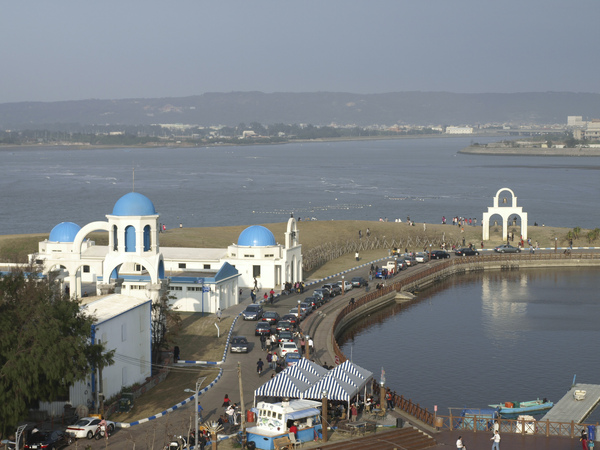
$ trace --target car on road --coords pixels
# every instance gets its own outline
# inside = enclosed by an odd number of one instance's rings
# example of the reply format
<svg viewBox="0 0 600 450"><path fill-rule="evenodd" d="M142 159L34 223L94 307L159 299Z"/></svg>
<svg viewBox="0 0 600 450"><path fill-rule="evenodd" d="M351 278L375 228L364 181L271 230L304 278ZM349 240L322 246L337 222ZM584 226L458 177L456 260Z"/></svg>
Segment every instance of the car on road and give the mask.
<svg viewBox="0 0 600 450"><path fill-rule="evenodd" d="M520 253L521 249L517 247L514 247L508 244L505 244L494 248L494 251L500 253Z"/></svg>
<svg viewBox="0 0 600 450"><path fill-rule="evenodd" d="M417 262L415 256L409 255L403 257L408 267L412 267L417 265Z"/></svg>
<svg viewBox="0 0 600 450"><path fill-rule="evenodd" d="M306 316L305 312L303 312L301 308L300 308L300 309L297 307L290 309L290 314L294 314L298 319L300 321L304 320Z"/></svg>
<svg viewBox="0 0 600 450"><path fill-rule="evenodd" d="M341 287L336 284L327 283L329 284L323 284L322 288L326 289L330 292L330 296L334 297L342 294L342 290Z"/></svg>
<svg viewBox="0 0 600 450"><path fill-rule="evenodd" d="M291 323L294 327L297 327L298 323L298 319L297 315L289 313L281 317L281 320L287 321Z"/></svg>
<svg viewBox="0 0 600 450"><path fill-rule="evenodd" d="M280 332L277 339L280 345L283 343L288 342L294 342L294 339L292 331L286 331L284 330Z"/></svg>
<svg viewBox="0 0 600 450"><path fill-rule="evenodd" d="M291 366L297 363L302 358L300 354L299 353L295 353L291 352L293 353L286 353L285 358L285 363L287 367Z"/></svg>
<svg viewBox="0 0 600 450"><path fill-rule="evenodd" d="M415 254L415 260L419 263L424 263L429 261L429 254L426 252L420 252Z"/></svg>
<svg viewBox="0 0 600 450"><path fill-rule="evenodd" d="M280 317L278 313L274 311L267 311L263 313L263 315L260 321L265 321L270 323L271 325L275 325L280 319Z"/></svg>
<svg viewBox="0 0 600 450"><path fill-rule="evenodd" d="M342 280L344 281L338 281L336 284L342 288L343 292L346 292L352 289L353 287L352 283L346 280Z"/></svg>
<svg viewBox="0 0 600 450"><path fill-rule="evenodd" d="M292 342L286 342L281 345L278 350L279 356L280 358L284 358L288 353L300 353L296 344Z"/></svg>
<svg viewBox="0 0 600 450"><path fill-rule="evenodd" d="M304 310L305 314L308 315L313 311L313 307L312 302L302 302L300 305L301 310Z"/></svg>
<svg viewBox="0 0 600 450"><path fill-rule="evenodd" d="M286 331L293 331L293 326L290 322L286 321L279 321L276 326L276 328L277 332Z"/></svg>
<svg viewBox="0 0 600 450"><path fill-rule="evenodd" d="M471 248L465 247L467 248L462 248L458 249L455 251L455 255L460 256L472 256L479 255L479 252Z"/></svg>
<svg viewBox="0 0 600 450"><path fill-rule="evenodd" d="M231 340L231 353L248 353L249 349L249 343L246 337L242 336L234 336Z"/></svg>
<svg viewBox="0 0 600 450"><path fill-rule="evenodd" d="M73 442L73 438L70 434L57 430L53 431L37 431L31 434L23 447L27 450L58 450L67 446Z"/></svg>
<svg viewBox="0 0 600 450"><path fill-rule="evenodd" d="M445 251L441 250L435 250L431 252L431 259L443 259L450 258L450 254Z"/></svg>
<svg viewBox="0 0 600 450"><path fill-rule="evenodd" d="M271 329L271 325L267 322L259 321L256 325L255 332L255 336L265 335L266 336L270 336L272 333Z"/></svg>
<svg viewBox="0 0 600 450"><path fill-rule="evenodd" d="M89 417L85 417L80 419L74 424L67 427L66 433L75 438L85 438L92 439L98 428L101 420L102 419ZM114 422L106 420L107 430L110 434L114 431L115 427Z"/></svg>
<svg viewBox="0 0 600 450"><path fill-rule="evenodd" d="M325 302L329 301L330 297L330 294L328 290L326 289L316 289L315 291L314 289L312 296L314 297L318 297L322 299Z"/></svg>
<svg viewBox="0 0 600 450"><path fill-rule="evenodd" d="M261 319L263 314L263 307L257 304L251 304L246 307L246 308L242 313L244 321L245 320L259 320Z"/></svg>
<svg viewBox="0 0 600 450"><path fill-rule="evenodd" d="M320 306L322 305L322 302L318 299L315 297L308 297L304 299L302 303L310 304L312 307L313 312L315 310Z"/></svg>
<svg viewBox="0 0 600 450"><path fill-rule="evenodd" d="M369 285L368 284L367 280L362 277L355 277L351 279L351 284L352 282L353 287L358 288L365 286Z"/></svg>

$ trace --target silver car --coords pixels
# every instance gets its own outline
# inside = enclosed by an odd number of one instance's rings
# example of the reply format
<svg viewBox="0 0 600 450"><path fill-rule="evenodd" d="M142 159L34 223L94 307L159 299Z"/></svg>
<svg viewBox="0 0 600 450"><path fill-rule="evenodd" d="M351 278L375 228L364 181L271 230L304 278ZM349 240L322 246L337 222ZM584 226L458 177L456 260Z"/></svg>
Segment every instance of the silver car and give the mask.
<svg viewBox="0 0 600 450"><path fill-rule="evenodd" d="M504 244L495 248L494 251L500 253L520 253L521 249L517 247L514 247L508 244Z"/></svg>

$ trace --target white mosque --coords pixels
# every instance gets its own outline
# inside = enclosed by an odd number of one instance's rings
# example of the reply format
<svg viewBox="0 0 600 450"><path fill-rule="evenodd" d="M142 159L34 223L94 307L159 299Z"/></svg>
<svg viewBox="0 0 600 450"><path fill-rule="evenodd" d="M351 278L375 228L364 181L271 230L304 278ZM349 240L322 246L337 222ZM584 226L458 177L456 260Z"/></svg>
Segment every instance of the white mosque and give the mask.
<svg viewBox="0 0 600 450"><path fill-rule="evenodd" d="M111 214L106 215L107 221L92 222L82 227L72 222L63 222L53 228L48 239L39 243L39 253L30 256L33 261L42 266L44 274L57 270L65 286L69 288L71 296L77 298L114 293L155 301L166 291L174 299L171 304L180 311L214 313L219 308L224 309L239 302L239 288L254 287L255 280L260 290L278 289L286 282L302 281L302 256L297 223L293 217L289 219L283 245L278 244L272 232L264 227L255 225L247 228L239 235L238 241L227 248L161 248L159 244L159 215L150 199L138 192L131 192L120 198L115 204ZM108 234L108 246L101 246L88 239L89 233L105 230Z"/></svg>

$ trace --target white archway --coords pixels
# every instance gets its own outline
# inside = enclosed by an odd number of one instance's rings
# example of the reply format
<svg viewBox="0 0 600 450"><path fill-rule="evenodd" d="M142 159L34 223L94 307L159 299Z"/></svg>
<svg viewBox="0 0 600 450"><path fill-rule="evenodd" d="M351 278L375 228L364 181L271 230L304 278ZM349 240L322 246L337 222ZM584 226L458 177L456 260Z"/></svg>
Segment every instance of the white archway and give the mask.
<svg viewBox="0 0 600 450"><path fill-rule="evenodd" d="M511 188L500 188L493 199L493 207L488 207L488 211L483 213L482 226L482 239L485 241L489 240L490 217L494 215L499 215L502 219L502 237L505 242L507 240L508 232L508 220L513 215L519 216L521 221L521 236L525 241L527 238L527 213L523 211L522 207L517 207L517 198ZM510 204L507 197L503 197L502 203L499 202L500 195L502 192L506 192L510 193L511 199ZM502 204L508 206L498 206Z"/></svg>

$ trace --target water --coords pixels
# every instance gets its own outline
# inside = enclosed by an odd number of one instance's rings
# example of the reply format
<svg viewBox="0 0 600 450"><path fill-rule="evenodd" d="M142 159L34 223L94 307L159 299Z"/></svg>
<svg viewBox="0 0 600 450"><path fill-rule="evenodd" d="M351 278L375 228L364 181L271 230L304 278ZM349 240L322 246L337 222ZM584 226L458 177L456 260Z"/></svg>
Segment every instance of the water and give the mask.
<svg viewBox="0 0 600 450"><path fill-rule="evenodd" d="M411 305L386 308L350 330L342 347L343 352L361 366L373 372L379 382L382 366L385 370L387 384L401 394L431 411L437 404L439 413L447 416L449 407L485 407L489 404L546 398L556 402L568 391L575 375L580 383L599 383L600 363L596 355L599 339L600 305L597 300L600 283L597 268L566 268L559 270L533 270L507 273L491 272L459 276L418 294L419 301ZM600 420L600 413L590 416L591 421Z"/></svg>
<svg viewBox="0 0 600 450"><path fill-rule="evenodd" d="M135 190L151 198L167 227L177 227L180 222L190 227L260 224L285 221L292 211L298 217L312 217L322 220L377 220L382 217L439 223L442 216L481 217L499 188L510 187L529 216L529 222L557 226L595 228L600 223L598 205L600 160L592 158L545 158L460 155L458 151L471 143L471 138L441 138L294 144L261 146L195 148L128 148L77 150L58 147L0 148L0 226L3 234L49 232L58 222L71 221L81 225L105 218L119 198L133 189L135 168Z"/></svg>

